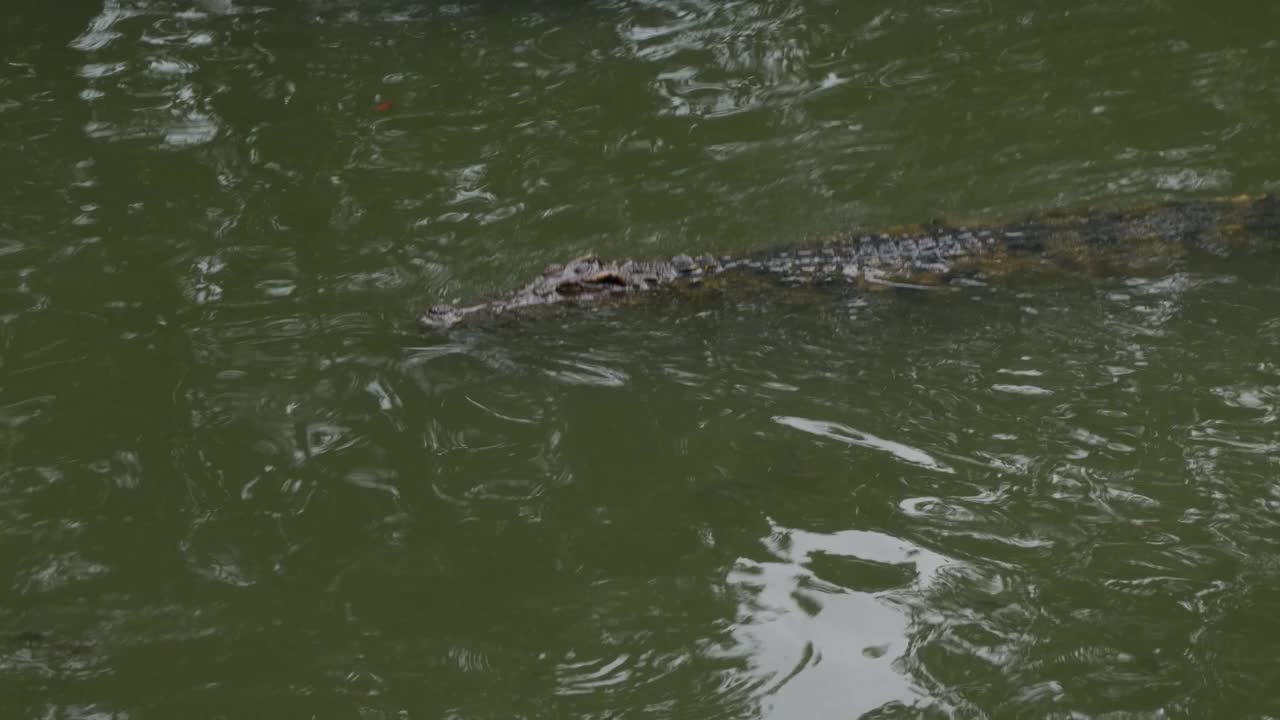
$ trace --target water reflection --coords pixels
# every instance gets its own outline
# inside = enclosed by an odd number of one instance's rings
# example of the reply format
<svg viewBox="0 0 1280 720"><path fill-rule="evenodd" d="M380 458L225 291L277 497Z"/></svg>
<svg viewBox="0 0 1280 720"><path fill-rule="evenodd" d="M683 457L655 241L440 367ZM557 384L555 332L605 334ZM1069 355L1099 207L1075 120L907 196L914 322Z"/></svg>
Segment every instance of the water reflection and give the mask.
<svg viewBox="0 0 1280 720"><path fill-rule="evenodd" d="M953 563L940 555L880 533L847 530L833 533L816 533L774 526L764 541L770 558L762 563L744 557L728 576L746 598L733 631L736 652L747 653L765 717L817 717L834 713L860 716L889 704L912 705L923 696L895 663L908 653L911 642L911 615L896 599L928 592L938 574Z"/></svg>
<svg viewBox="0 0 1280 720"><path fill-rule="evenodd" d="M208 143L218 135L220 122L210 106L211 97L197 80L200 63L205 57L218 57L207 49L216 43L216 35L207 30L205 14L174 6L152 3L123 3L107 0L98 16L92 19L85 31L71 42L71 47L83 52L86 57L77 74L87 82L79 97L89 106L89 120L83 128L87 136L96 140L159 140L164 146L181 147ZM123 25L141 26L129 30L138 43L123 40Z"/></svg>

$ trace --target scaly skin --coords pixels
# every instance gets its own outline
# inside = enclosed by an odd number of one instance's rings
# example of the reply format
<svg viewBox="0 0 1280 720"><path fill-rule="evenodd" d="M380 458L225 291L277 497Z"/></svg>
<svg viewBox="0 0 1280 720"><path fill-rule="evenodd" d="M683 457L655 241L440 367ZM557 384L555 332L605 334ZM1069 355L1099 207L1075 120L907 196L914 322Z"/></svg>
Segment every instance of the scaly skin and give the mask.
<svg viewBox="0 0 1280 720"><path fill-rule="evenodd" d="M424 328L446 329L475 313L504 313L523 307L569 302L586 303L651 291L663 287L698 284L706 275L735 272L765 273L791 284L818 282L868 282L910 287L936 283L961 273L979 273L1002 265L1009 266L1012 258L1040 257L1075 263L1150 247L1152 243L1217 246L1238 234L1247 237L1275 235L1280 229L1280 200L1274 195L1205 201L1174 203L1128 212L1057 214L995 228L929 227L913 232L871 235L843 234L815 247L781 250L744 258L679 255L668 261L605 261L591 255L547 268L540 277L514 292L469 307L435 305L418 318Z"/></svg>

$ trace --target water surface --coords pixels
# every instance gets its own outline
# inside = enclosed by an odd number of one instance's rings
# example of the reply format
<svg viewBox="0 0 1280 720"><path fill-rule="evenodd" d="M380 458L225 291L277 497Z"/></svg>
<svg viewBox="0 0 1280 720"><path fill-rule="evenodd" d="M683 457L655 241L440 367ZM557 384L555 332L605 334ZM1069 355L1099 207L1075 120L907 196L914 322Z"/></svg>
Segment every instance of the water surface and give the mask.
<svg viewBox="0 0 1280 720"><path fill-rule="evenodd" d="M412 320L429 303L481 297L575 254L656 256L707 249L735 254L835 231L943 219L996 222L1047 210L1279 191L1280 10L1267 4L1235 11L1158 2L482 2L78 0L14 9L0 24L0 167L0 649L0 715L39 718L361 718L1268 717L1279 713L1280 582L1275 525L1280 517L1280 257L1270 236L1220 257L1207 247L1147 260L1108 276L1058 275L917 293L728 288L586 312L549 312L426 336Z"/></svg>

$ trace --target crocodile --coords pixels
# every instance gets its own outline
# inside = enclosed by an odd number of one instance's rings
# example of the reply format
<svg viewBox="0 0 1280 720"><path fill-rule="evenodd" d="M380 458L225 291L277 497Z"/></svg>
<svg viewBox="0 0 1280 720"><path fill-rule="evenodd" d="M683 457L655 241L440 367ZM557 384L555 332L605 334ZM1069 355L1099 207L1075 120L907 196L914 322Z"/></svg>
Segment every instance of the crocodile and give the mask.
<svg viewBox="0 0 1280 720"><path fill-rule="evenodd" d="M545 268L542 274L518 289L472 305L434 305L418 317L420 326L431 329L446 329L475 314L501 314L532 306L606 301L665 288L696 286L716 275L750 273L767 276L786 284L854 283L919 288L976 278L995 268L1024 268L1029 262L1087 263L1132 252L1136 249L1201 247L1220 250L1236 238L1255 238L1280 232L1280 199L1274 194L1223 199L1172 202L1129 211L1059 212L999 226L958 226L939 223L880 233L842 232L813 245L780 249L739 258L713 255L677 255L667 260L606 260L591 254Z"/></svg>

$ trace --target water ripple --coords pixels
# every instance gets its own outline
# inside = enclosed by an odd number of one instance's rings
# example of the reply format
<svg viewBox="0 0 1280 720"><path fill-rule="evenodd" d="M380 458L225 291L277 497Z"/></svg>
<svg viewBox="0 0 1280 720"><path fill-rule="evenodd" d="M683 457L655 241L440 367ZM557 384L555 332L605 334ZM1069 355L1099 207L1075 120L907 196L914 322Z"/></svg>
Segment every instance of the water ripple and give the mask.
<svg viewBox="0 0 1280 720"><path fill-rule="evenodd" d="M953 469L939 462L926 452L897 442L884 439L840 424L789 416L777 416L772 419L779 424L845 443L851 445L884 451L907 463L942 472L953 473Z"/></svg>

